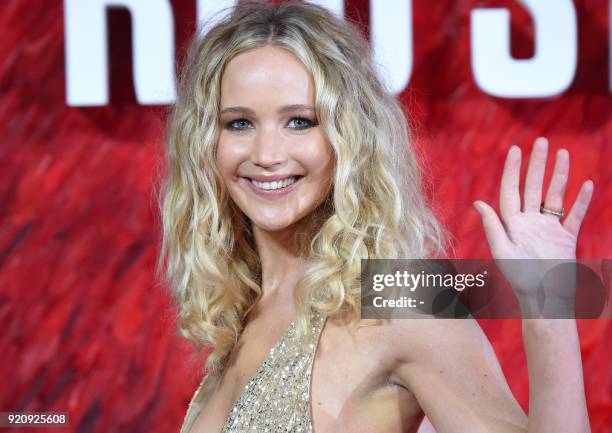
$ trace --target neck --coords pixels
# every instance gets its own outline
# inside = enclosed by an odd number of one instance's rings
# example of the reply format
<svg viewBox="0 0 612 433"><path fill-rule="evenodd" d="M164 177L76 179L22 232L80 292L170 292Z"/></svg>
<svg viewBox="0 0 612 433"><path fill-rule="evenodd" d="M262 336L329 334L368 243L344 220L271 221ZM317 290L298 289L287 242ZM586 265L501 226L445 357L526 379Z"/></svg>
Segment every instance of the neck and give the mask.
<svg viewBox="0 0 612 433"><path fill-rule="evenodd" d="M320 228L323 221L321 209L317 209L313 213L288 227L277 231L266 231L254 225L252 230L257 251L261 261L262 283L262 298L275 297L292 298L293 290L298 280L305 271L311 241Z"/></svg>

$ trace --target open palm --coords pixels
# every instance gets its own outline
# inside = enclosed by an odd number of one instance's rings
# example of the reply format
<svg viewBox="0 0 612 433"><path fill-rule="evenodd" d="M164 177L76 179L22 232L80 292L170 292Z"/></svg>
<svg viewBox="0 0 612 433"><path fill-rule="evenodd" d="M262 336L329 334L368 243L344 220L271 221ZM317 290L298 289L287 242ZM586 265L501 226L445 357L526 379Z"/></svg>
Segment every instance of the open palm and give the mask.
<svg viewBox="0 0 612 433"><path fill-rule="evenodd" d="M502 177L500 191L500 209L501 219L490 205L480 200L475 201L474 205L479 212L492 255L515 290L524 294L534 294L538 284L524 279L526 269L518 269L505 259L521 259L521 263L541 264L545 262L531 259L557 259L561 261L573 261L576 257L576 247L579 230L591 200L593 189L593 182L589 180L584 182L570 211L562 222L558 216L541 212L543 183L548 151L548 141L541 137L535 140L531 154L526 176L521 211L521 199L519 188L521 161L521 149L514 145L508 150ZM569 153L565 148L557 151L554 170L544 203L545 208L557 211L562 210L569 172ZM541 277L547 270L542 268L538 273Z"/></svg>

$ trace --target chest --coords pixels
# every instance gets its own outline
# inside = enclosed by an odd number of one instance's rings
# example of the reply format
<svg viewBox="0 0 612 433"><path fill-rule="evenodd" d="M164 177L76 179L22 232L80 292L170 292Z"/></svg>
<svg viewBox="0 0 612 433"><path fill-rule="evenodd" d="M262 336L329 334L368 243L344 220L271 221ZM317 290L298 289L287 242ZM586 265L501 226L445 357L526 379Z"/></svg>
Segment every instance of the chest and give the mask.
<svg viewBox="0 0 612 433"><path fill-rule="evenodd" d="M377 337L375 327L361 328L355 333L349 333L345 328L328 320L321 333L311 366L312 370L309 380L308 408L314 433L341 432L389 432L410 431L407 426L418 423L420 411L418 404L410 393L389 380L392 362L386 351L386 346ZM207 392L202 410L193 425L190 433L220 432L236 401L243 395L245 386L256 373L269 354L269 348L275 345L270 339L256 339L251 333L251 338L243 340L236 348L223 376Z"/></svg>

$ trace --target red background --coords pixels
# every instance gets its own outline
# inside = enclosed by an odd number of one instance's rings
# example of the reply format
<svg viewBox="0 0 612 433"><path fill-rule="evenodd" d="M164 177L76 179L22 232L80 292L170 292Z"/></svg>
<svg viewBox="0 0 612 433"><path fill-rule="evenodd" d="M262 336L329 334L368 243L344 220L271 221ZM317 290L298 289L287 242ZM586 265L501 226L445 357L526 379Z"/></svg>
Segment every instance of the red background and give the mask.
<svg viewBox="0 0 612 433"><path fill-rule="evenodd" d="M63 6L61 0L3 0L0 4L0 378L0 411L69 411L71 432L177 432L198 379L198 366L191 349L174 331L174 310L164 289L155 282L153 270L159 243L159 221L152 195L163 142L165 107L140 107L135 101L131 77L130 17L126 12L110 11L111 105L98 108L69 108L65 101ZM415 121L416 138L425 149L434 187L432 196L441 218L455 236L458 257L485 258L489 255L480 220L470 203L479 198L495 206L504 155L514 142L527 154L536 135L547 135L553 151L563 146L569 150L572 164L565 208L572 204L582 181L591 178L595 184L594 197L579 238L579 258L610 258L612 210L607 204L612 196L612 181L610 172L612 121L608 88L608 2L604 0L575 1L579 28L579 61L573 86L559 97L543 100L508 100L488 96L476 88L470 67L469 12L476 6L508 6L513 14L512 52L515 57L533 56L532 23L528 14L513 1L414 1L414 66L410 87L400 97ZM593 433L612 432L612 323L605 320L581 320L579 326L588 404ZM481 321L494 346L511 387L523 408L527 409L528 383L518 320ZM173 1L178 64L184 53L185 43L194 30L195 1ZM346 14L368 26L367 1L347 1Z"/></svg>

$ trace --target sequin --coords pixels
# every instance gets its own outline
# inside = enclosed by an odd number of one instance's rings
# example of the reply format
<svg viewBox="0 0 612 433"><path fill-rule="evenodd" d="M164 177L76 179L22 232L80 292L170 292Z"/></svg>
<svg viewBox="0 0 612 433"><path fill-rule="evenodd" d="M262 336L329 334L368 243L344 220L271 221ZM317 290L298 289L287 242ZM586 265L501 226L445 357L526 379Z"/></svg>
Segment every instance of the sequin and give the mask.
<svg viewBox="0 0 612 433"><path fill-rule="evenodd" d="M313 343L309 344L297 332L294 320L288 328L251 379L246 385L242 394L232 407L220 433L266 432L273 433L312 433L310 394L310 379L319 338L326 318L313 310L310 318L313 334ZM180 433L187 433L196 415L197 402L206 377L196 391L190 403Z"/></svg>

